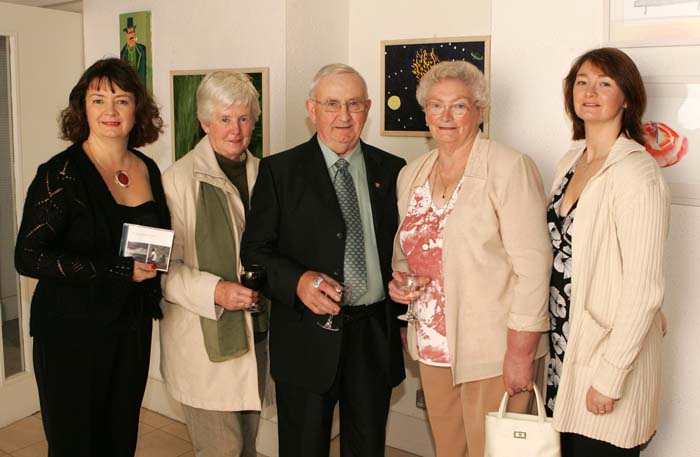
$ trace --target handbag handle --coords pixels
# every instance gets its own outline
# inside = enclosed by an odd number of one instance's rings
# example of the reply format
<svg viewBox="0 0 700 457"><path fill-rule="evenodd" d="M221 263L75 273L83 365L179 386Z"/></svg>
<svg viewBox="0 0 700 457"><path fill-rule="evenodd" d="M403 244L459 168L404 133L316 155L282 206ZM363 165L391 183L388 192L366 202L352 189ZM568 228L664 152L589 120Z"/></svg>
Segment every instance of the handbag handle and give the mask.
<svg viewBox="0 0 700 457"><path fill-rule="evenodd" d="M545 421L544 404L538 389L537 385L533 382L533 389L535 393L538 412L538 418L540 423L543 423ZM499 418L503 418L505 413L509 398L508 392L505 392L499 407L498 416Z"/></svg>

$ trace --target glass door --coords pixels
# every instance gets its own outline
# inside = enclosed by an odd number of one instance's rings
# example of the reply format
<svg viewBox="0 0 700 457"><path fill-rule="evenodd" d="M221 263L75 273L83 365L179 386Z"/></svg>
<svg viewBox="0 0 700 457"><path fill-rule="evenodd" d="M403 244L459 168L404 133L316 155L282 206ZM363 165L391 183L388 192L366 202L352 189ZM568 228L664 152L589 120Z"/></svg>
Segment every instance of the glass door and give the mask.
<svg viewBox="0 0 700 457"><path fill-rule="evenodd" d="M0 35L0 405L0 427L38 410L38 402L28 347L30 340L27 334L28 325L27 306L23 307L22 290L19 276L14 267L14 247L18 223L17 175L19 171L15 154L17 141L17 127L14 122L17 104L15 98L16 91L13 80L14 70L13 37Z"/></svg>
<svg viewBox="0 0 700 457"><path fill-rule="evenodd" d="M68 94L84 69L82 21L81 14L4 3L0 0L0 428L39 411L38 395L33 371L32 340L29 334L30 303L36 280L18 276L14 267L14 247L18 223L21 218L26 191L37 172L38 166L66 147L66 143L58 139L57 113L67 105Z"/></svg>
<svg viewBox="0 0 700 457"><path fill-rule="evenodd" d="M10 41L8 37L0 36L0 222L0 274L0 344L2 348L0 372L4 381L24 371L25 363L21 321L21 310L19 296L19 278L14 268L13 260L14 242L16 234L15 187L13 172L15 168L13 149L12 104L10 81Z"/></svg>

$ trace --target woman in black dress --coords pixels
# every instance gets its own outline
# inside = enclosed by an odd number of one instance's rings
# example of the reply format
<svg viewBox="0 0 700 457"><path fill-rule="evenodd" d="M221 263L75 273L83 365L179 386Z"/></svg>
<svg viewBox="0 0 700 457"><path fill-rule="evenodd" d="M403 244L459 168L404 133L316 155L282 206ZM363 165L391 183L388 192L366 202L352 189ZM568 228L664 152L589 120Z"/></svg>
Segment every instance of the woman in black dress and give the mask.
<svg viewBox="0 0 700 457"><path fill-rule="evenodd" d="M31 304L30 332L34 339L34 364L43 422L49 448L49 456L134 456L140 407L146 385L150 355L152 319L160 317L160 284L154 266L118 255L123 223L127 222L164 228L169 227L169 217L157 164L134 148L156 141L163 125L155 103L131 67L120 59L103 59L87 69L71 92L68 106L60 116L62 137L74 144L41 165L28 191L15 251L16 269L23 275L39 279Z"/></svg>

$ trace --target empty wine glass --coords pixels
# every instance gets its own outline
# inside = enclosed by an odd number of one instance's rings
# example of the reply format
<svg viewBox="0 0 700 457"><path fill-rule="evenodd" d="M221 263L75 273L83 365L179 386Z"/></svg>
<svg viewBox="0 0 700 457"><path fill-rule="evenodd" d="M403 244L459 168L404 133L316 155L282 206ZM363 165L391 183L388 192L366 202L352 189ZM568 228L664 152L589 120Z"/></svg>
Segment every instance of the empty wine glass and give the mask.
<svg viewBox="0 0 700 457"><path fill-rule="evenodd" d="M240 279L242 285L252 290L259 291L264 284L267 278L266 271L263 265L253 264L243 268ZM252 313L259 313L263 311L264 307L257 301L250 305L248 311Z"/></svg>
<svg viewBox="0 0 700 457"><path fill-rule="evenodd" d="M404 281L401 286L401 289L408 292L415 292L421 289L424 285L424 279L413 272L404 273ZM416 321L417 317L414 312L415 295L411 293L411 298L408 305L407 312L403 314L396 317L403 321L412 322Z"/></svg>
<svg viewBox="0 0 700 457"><path fill-rule="evenodd" d="M352 296L351 292L343 283L339 283L339 285L336 289L336 292L340 295L340 299L336 302L338 306L342 308L350 303ZM316 323L317 325L326 330L336 332L341 329L335 324L335 319L336 315L328 314L324 322L318 321Z"/></svg>

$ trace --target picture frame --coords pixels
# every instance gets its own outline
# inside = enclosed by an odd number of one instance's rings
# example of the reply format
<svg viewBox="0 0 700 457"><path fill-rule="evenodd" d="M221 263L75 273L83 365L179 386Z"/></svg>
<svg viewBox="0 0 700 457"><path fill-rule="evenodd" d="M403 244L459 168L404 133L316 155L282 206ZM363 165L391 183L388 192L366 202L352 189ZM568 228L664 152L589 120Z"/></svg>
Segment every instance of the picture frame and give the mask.
<svg viewBox="0 0 700 457"><path fill-rule="evenodd" d="M605 0L604 7L604 35L603 42L610 46L619 47L647 47L700 45L700 11L697 0Z"/></svg>
<svg viewBox="0 0 700 457"><path fill-rule="evenodd" d="M153 50L151 44L151 11L141 11L120 14L119 19L120 48L119 53L120 59L129 62L139 75L139 79L144 83L150 93L153 93L153 67L152 60Z"/></svg>
<svg viewBox="0 0 700 457"><path fill-rule="evenodd" d="M253 68L210 69L194 70L175 70L170 72L172 117L172 142L175 161L190 151L205 134L201 127L196 114L196 91L197 87L206 74L216 71L232 71L247 74L260 94L259 104L260 102L261 113L251 136L251 140L248 150L259 159L270 154L269 136L269 67L255 67Z"/></svg>
<svg viewBox="0 0 700 457"><path fill-rule="evenodd" d="M477 66L484 74L487 84L490 85L490 36L464 36L460 37L431 38L381 41L381 110L381 127L380 134L386 136L403 136L430 137L430 133L426 125L424 114L415 97L416 89L421 76L438 61L465 60ZM487 109L483 115L482 133L486 138L489 134L489 113Z"/></svg>
<svg viewBox="0 0 700 457"><path fill-rule="evenodd" d="M700 77L667 77L644 77L644 82L647 94L647 109L643 117L643 122L663 122L687 140L687 152L679 162L666 168L662 168L662 172L671 192L671 199L673 204L693 206L700 206Z"/></svg>

